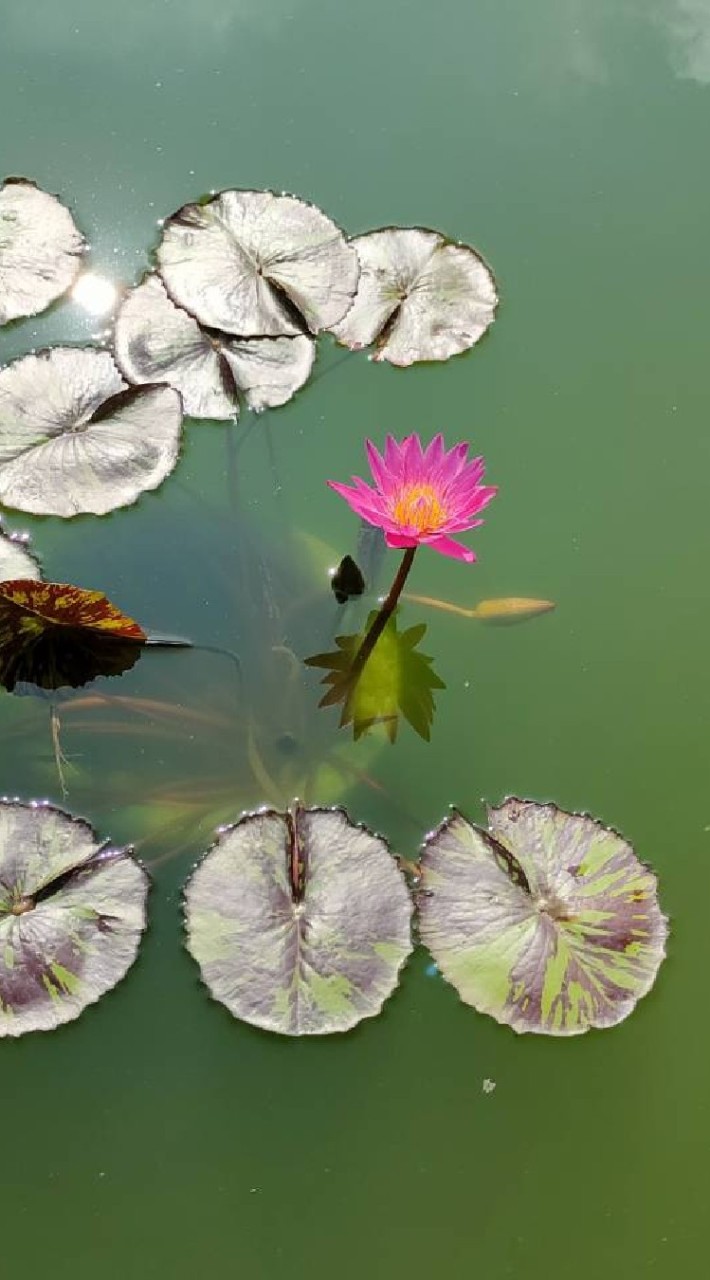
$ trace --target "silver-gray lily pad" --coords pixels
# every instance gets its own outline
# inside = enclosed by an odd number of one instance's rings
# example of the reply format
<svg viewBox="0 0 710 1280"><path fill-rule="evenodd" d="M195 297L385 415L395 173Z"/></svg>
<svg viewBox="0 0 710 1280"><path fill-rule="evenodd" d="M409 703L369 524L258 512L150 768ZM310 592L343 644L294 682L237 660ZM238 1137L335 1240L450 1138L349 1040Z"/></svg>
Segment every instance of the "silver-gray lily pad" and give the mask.
<svg viewBox="0 0 710 1280"><path fill-rule="evenodd" d="M314 334L337 323L348 310L356 290L359 273L358 255L337 227L320 209L295 197L263 191L225 190L203 204L187 204L166 220L157 253L159 269L172 298L204 325L243 337L297 335L306 329Z"/></svg>
<svg viewBox="0 0 710 1280"><path fill-rule="evenodd" d="M126 850L107 848L87 823L49 805L4 800L0 802L0 1036L18 1036L31 1031L50 1030L72 1020L119 982L135 959L146 924L147 875Z"/></svg>
<svg viewBox="0 0 710 1280"><path fill-rule="evenodd" d="M355 351L376 344L372 359L404 367L420 361L443 361L472 347L483 335L494 320L498 299L494 276L479 254L472 248L446 240L440 233L422 228L385 228L352 239L360 260L360 279L354 303L343 319L331 328L337 340Z"/></svg>
<svg viewBox="0 0 710 1280"><path fill-rule="evenodd" d="M69 212L56 196L50 195L26 179L7 179L0 187L0 326L16 318L34 315L42 311L69 289L79 274L87 247Z"/></svg>
<svg viewBox="0 0 710 1280"><path fill-rule="evenodd" d="M116 361L127 379L134 384L166 382L181 394L186 415L196 418L236 419L241 399L255 412L284 405L309 378L315 355L315 343L309 336L241 339L218 331L206 332L190 314L172 302L159 275L150 275L126 295L115 319L114 350Z"/></svg>
<svg viewBox="0 0 710 1280"><path fill-rule="evenodd" d="M24 539L16 536L8 535L0 528L0 582L22 579L27 580L40 580L42 576L41 569L35 558L28 550Z"/></svg>
<svg viewBox="0 0 710 1280"><path fill-rule="evenodd" d="M80 513L102 514L135 502L142 492L156 488L172 470L178 459L182 422L182 407L179 393L167 386L128 388L109 353L91 348L58 347L21 357L0 371L0 502L21 511L70 517Z"/></svg>
<svg viewBox="0 0 710 1280"><path fill-rule="evenodd" d="M351 822L343 809L296 809L290 814L264 811L249 815L221 833L186 885L185 904L188 949L200 966L206 987L234 1016L265 1029L289 1035L322 1034L345 1031L378 1012L397 984L400 969L411 950L411 901L404 879L383 840Z"/></svg>
<svg viewBox="0 0 710 1280"><path fill-rule="evenodd" d="M657 901L657 879L620 835L589 816L567 813L553 805L511 799L488 811L488 831L474 825L456 811L426 842L422 859L419 916L421 938L444 975L466 1003L519 1031L565 1036L614 1025L626 1018L654 983L665 952L667 924Z"/></svg>

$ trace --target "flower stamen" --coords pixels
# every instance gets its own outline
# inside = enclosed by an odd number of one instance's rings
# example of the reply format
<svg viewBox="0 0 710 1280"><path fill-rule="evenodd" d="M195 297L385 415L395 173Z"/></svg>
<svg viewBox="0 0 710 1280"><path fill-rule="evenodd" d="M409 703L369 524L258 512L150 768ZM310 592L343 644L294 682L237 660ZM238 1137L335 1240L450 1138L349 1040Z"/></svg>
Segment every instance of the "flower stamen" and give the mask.
<svg viewBox="0 0 710 1280"><path fill-rule="evenodd" d="M426 484L404 486L398 490L391 508L392 519L403 528L414 528L421 535L436 533L446 523L448 516L447 510L440 500L442 495L430 485Z"/></svg>

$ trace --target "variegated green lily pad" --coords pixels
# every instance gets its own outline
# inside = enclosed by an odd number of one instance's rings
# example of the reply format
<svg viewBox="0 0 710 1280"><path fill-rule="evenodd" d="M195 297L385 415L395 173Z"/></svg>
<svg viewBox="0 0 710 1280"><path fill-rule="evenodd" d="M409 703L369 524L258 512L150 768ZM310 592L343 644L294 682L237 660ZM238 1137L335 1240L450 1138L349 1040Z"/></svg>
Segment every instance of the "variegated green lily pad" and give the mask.
<svg viewBox="0 0 710 1280"><path fill-rule="evenodd" d="M509 799L501 807L488 810L489 830L478 828L456 811L425 843L419 904L420 936L444 975L465 1002L520 1031L563 1036L615 1025L627 1017L653 984L664 955L667 922L658 905L656 875L639 861L627 841L589 816L566 813L554 805Z"/></svg>
<svg viewBox="0 0 710 1280"><path fill-rule="evenodd" d="M40 566L28 550L24 538L16 536L8 535L0 528L0 582L19 579L41 580L42 576Z"/></svg>
<svg viewBox="0 0 710 1280"><path fill-rule="evenodd" d="M189 313L172 302L159 276L150 275L126 295L115 318L114 349L117 363L128 380L137 384L166 382L181 394L186 415L196 418L234 419L239 415L240 399L255 412L284 405L309 378L315 355L315 343L311 337L301 334L294 337L240 338L214 330L207 333Z"/></svg>
<svg viewBox="0 0 710 1280"><path fill-rule="evenodd" d="M18 1036L30 1031L49 1030L71 1020L117 984L134 961L146 923L147 875L126 850L108 848L85 822L47 804L26 804L0 800L0 1036Z"/></svg>
<svg viewBox="0 0 710 1280"><path fill-rule="evenodd" d="M298 809L286 814L268 810L243 817L236 825L223 831L187 883L185 902L188 949L199 964L206 987L237 1017L262 1028L288 1035L321 1034L346 1031L365 1018L375 1016L397 985L399 972L411 949L411 900L402 875L383 840L351 822L343 809Z"/></svg>
<svg viewBox="0 0 710 1280"><path fill-rule="evenodd" d="M342 320L330 328L338 341L356 351L375 344L373 359L404 367L422 361L443 361L468 349L478 342L494 320L498 296L493 274L478 253L471 247L451 242L437 232L421 228L390 227L365 234L352 240L360 260L360 279L354 303Z"/></svg>
<svg viewBox="0 0 710 1280"><path fill-rule="evenodd" d="M166 220L157 253L159 268L171 297L204 325L243 337L295 335L308 330L314 334L339 322L350 306L357 286L359 271L358 256L336 225L317 207L290 195L277 195L269 191L225 190L203 203L186 205Z"/></svg>
<svg viewBox="0 0 710 1280"><path fill-rule="evenodd" d="M182 427L182 406L179 394L168 386L128 388L108 352L90 348L57 347L18 358L0 371L0 503L25 512L69 517L82 513L102 514L133 503L144 491L157 488L177 463Z"/></svg>
<svg viewBox="0 0 710 1280"><path fill-rule="evenodd" d="M70 288L80 271L87 245L74 223L71 215L58 198L43 191L30 181L23 179L7 179L0 187L0 325L20 317L35 315L46 308Z"/></svg>

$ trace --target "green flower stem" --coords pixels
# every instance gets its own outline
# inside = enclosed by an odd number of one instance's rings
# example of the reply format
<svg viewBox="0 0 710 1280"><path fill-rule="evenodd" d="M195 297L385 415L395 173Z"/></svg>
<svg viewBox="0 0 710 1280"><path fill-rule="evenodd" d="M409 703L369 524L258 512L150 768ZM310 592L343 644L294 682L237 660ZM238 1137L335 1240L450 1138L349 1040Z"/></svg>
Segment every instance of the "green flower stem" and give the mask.
<svg viewBox="0 0 710 1280"><path fill-rule="evenodd" d="M358 650L351 668L351 676L354 684L357 680L395 610L413 563L416 550L416 546L405 550L396 576L388 594Z"/></svg>

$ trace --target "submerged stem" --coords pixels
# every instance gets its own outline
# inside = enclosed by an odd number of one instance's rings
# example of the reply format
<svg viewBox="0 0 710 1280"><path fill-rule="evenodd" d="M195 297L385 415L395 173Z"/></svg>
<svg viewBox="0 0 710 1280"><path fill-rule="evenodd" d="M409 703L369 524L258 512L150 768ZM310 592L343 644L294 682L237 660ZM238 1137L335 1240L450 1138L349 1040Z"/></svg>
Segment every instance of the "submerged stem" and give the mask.
<svg viewBox="0 0 710 1280"><path fill-rule="evenodd" d="M50 729L54 759L63 800L68 799L68 790L63 766L68 763L66 757L62 751L60 735L61 729L61 723L55 702L51 700L50 705Z"/></svg>

